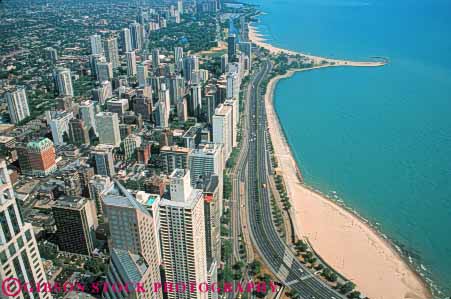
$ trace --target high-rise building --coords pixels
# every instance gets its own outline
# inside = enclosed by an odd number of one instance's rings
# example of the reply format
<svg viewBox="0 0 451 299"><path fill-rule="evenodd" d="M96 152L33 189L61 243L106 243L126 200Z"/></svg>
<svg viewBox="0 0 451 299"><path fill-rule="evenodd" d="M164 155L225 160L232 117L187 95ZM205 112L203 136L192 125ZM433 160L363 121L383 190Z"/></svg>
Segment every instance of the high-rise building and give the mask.
<svg viewBox="0 0 451 299"><path fill-rule="evenodd" d="M53 143L58 146L65 144L69 141L69 122L73 117L73 112L61 111L46 111L47 122L50 127L52 134Z"/></svg>
<svg viewBox="0 0 451 299"><path fill-rule="evenodd" d="M201 116L202 106L202 89L200 85L196 84L191 86L191 91L190 104L189 108L191 117L192 116L199 117Z"/></svg>
<svg viewBox="0 0 451 299"><path fill-rule="evenodd" d="M96 124L97 130L99 137L99 142L102 144L109 144L118 147L120 144L121 140L119 128L119 121L117 113L107 112L101 112L96 115Z"/></svg>
<svg viewBox="0 0 451 299"><path fill-rule="evenodd" d="M228 54L223 54L221 57L221 73L225 73L227 68L228 62Z"/></svg>
<svg viewBox="0 0 451 299"><path fill-rule="evenodd" d="M144 42L144 29L142 25L136 22L133 22L133 23L129 25L129 28L131 36L131 40L132 46L134 50L138 50L142 49Z"/></svg>
<svg viewBox="0 0 451 299"><path fill-rule="evenodd" d="M97 101L100 105L104 105L107 99L108 99L112 97L112 85L110 81L102 81L99 87L92 90L93 98L93 100Z"/></svg>
<svg viewBox="0 0 451 299"><path fill-rule="evenodd" d="M18 208L11 182L5 162L1 159L0 164L0 231L0 279L3 281L8 278L13 278L18 279L22 286L26 283L43 285L47 283L46 273L43 268L42 262L31 224L24 222ZM17 285L8 290L17 294L15 298L31 298L30 293L23 288L18 288ZM33 298L46 299L52 299L51 292L32 293ZM3 298L10 298L5 294L0 296Z"/></svg>
<svg viewBox="0 0 451 299"><path fill-rule="evenodd" d="M174 50L174 60L176 67L177 72L181 72L183 68L183 56L184 58L183 48L181 47L175 47Z"/></svg>
<svg viewBox="0 0 451 299"><path fill-rule="evenodd" d="M188 56L183 58L183 73L185 81L186 81L190 82L192 79L192 73L199 70L199 61L197 56L191 55L193 56Z"/></svg>
<svg viewBox="0 0 451 299"><path fill-rule="evenodd" d="M12 123L16 124L30 116L29 106L28 105L26 93L24 87L18 87L13 91L6 93L6 97L8 108L9 115Z"/></svg>
<svg viewBox="0 0 451 299"><path fill-rule="evenodd" d="M133 51L129 52L126 52L127 71L127 75L130 76L134 76L137 74L136 57L135 52Z"/></svg>
<svg viewBox="0 0 451 299"><path fill-rule="evenodd" d="M79 113L80 117L84 122L86 126L87 129L92 132L91 134L97 135L97 131L96 127L95 116L96 115L95 106L94 102L88 100L86 101L82 101L79 106Z"/></svg>
<svg viewBox="0 0 451 299"><path fill-rule="evenodd" d="M220 220L222 212L222 199L220 193L222 186L220 183L220 178L213 174L212 176L206 177L200 185L202 186L204 197L204 207L206 239L206 246L207 266L212 279L216 281L215 273L217 265L221 259L221 249L220 226L221 225Z"/></svg>
<svg viewBox="0 0 451 299"><path fill-rule="evenodd" d="M179 121L184 122L188 119L188 105L186 97L182 97L177 103L177 116Z"/></svg>
<svg viewBox="0 0 451 299"><path fill-rule="evenodd" d="M180 14L183 14L184 12L183 4L183 0L178 0L177 3L177 9Z"/></svg>
<svg viewBox="0 0 451 299"><path fill-rule="evenodd" d="M152 52L152 66L154 70L158 69L160 64L160 53L159 49L153 49Z"/></svg>
<svg viewBox="0 0 451 299"><path fill-rule="evenodd" d="M108 282L113 283L122 279L127 281L127 278L134 282L139 281L143 283L145 289L152 290L153 283L161 281L159 251L154 219L145 207L141 204L122 186L116 182L115 186L117 190L116 194L110 194L105 197L104 204L104 210L106 218L110 228L111 239L110 248L113 253L113 257L107 279ZM129 275L133 265L144 265L137 262L127 263L131 260L119 257L115 258L115 251L124 256L127 251L131 259L140 257L145 261L146 269L143 271L139 271L139 277ZM161 298L163 294L155 292L145 292L147 293L136 294L136 298ZM117 295L108 292L105 298L117 298Z"/></svg>
<svg viewBox="0 0 451 299"><path fill-rule="evenodd" d="M102 44L102 40L100 35L95 34L95 35L90 36L91 50L91 54L97 54L102 55L104 54L104 50Z"/></svg>
<svg viewBox="0 0 451 299"><path fill-rule="evenodd" d="M189 159L192 149L183 147L173 146L163 146L160 150L160 157L162 164L162 168L164 173L169 175L176 169L189 169Z"/></svg>
<svg viewBox="0 0 451 299"><path fill-rule="evenodd" d="M237 99L238 98L233 98L226 100L224 103L225 106L229 106L232 107L232 147L234 148L238 146L237 136L238 132L239 116L239 103Z"/></svg>
<svg viewBox="0 0 451 299"><path fill-rule="evenodd" d="M248 57L249 61L249 66L253 65L252 64L252 43L248 42L240 42L239 45L240 51L246 55Z"/></svg>
<svg viewBox="0 0 451 299"><path fill-rule="evenodd" d="M227 97L228 99L233 98L239 98L240 86L241 82L239 73L234 72L231 72L227 73Z"/></svg>
<svg viewBox="0 0 451 299"><path fill-rule="evenodd" d="M55 148L53 144L48 138L43 138L38 140L29 142L25 145L20 145L17 147L18 151L18 155L20 167L23 174L34 176L46 176L52 173L57 170Z"/></svg>
<svg viewBox="0 0 451 299"><path fill-rule="evenodd" d="M111 177L115 175L113 156L113 151L114 147L112 145L102 144L98 144L90 153L94 160L96 165L96 174Z"/></svg>
<svg viewBox="0 0 451 299"><path fill-rule="evenodd" d="M202 190L194 189L191 187L189 171L177 169L170 175L170 199L165 198L160 201L160 241L162 249L163 264L166 277L166 282L174 284L181 281L185 281L194 282L198 285L203 282L207 282L207 267L206 244L204 206ZM207 294L198 292L194 294L187 294L182 298L207 298ZM181 295L176 293L168 293L168 298L181 298Z"/></svg>
<svg viewBox="0 0 451 299"><path fill-rule="evenodd" d="M46 59L53 63L56 63L58 59L58 55L57 50L51 47L46 47L44 50L46 54Z"/></svg>
<svg viewBox="0 0 451 299"><path fill-rule="evenodd" d="M55 203L52 208L53 215L55 220L55 224L57 229L56 234L59 250L82 255L91 255L94 249L94 233L98 225L97 218L95 211L94 201L92 201L82 197L62 196Z"/></svg>
<svg viewBox="0 0 451 299"><path fill-rule="evenodd" d="M185 83L184 78L179 75L175 75L177 76L172 76L166 79L167 84L165 85L169 86L170 99L171 103L170 104L175 106L181 99L184 96L185 92Z"/></svg>
<svg viewBox="0 0 451 299"><path fill-rule="evenodd" d="M233 122L232 115L233 114L232 107L220 104L216 110L213 119L213 143L223 144L223 165L227 161L232 151L233 126Z"/></svg>
<svg viewBox="0 0 451 299"><path fill-rule="evenodd" d="M134 49L133 48L130 30L128 28L124 28L121 32L122 50L123 53L130 52Z"/></svg>
<svg viewBox="0 0 451 299"><path fill-rule="evenodd" d="M113 80L113 65L111 62L107 62L105 61L103 62L98 62L97 65L97 80L101 82Z"/></svg>
<svg viewBox="0 0 451 299"><path fill-rule="evenodd" d="M103 202L106 195L111 191L114 186L113 182L109 176L101 175L95 175L90 178L88 185L89 194L89 198L95 202L97 214L103 214Z"/></svg>
<svg viewBox="0 0 451 299"><path fill-rule="evenodd" d="M148 84L147 80L148 78L148 68L146 64L139 64L137 67L137 72L138 84L139 88L142 88L147 86Z"/></svg>
<svg viewBox="0 0 451 299"><path fill-rule="evenodd" d="M117 38L115 37L110 37L104 40L104 46L105 56L108 62L111 62L112 64L113 69L115 69L120 66L119 54L118 49L118 45Z"/></svg>
<svg viewBox="0 0 451 299"><path fill-rule="evenodd" d="M69 135L70 143L78 146L83 145L89 145L90 143L89 129L88 129L83 120L74 118L69 121Z"/></svg>
<svg viewBox="0 0 451 299"><path fill-rule="evenodd" d="M136 114L140 114L142 117L144 121L148 121L148 122L152 121L152 99L149 97L141 96L137 96L134 100L133 106L133 110Z"/></svg>
<svg viewBox="0 0 451 299"><path fill-rule="evenodd" d="M69 69L65 68L59 68L54 71L54 79L56 88L59 96L74 96L73 86L72 85L71 72Z"/></svg>
<svg viewBox="0 0 451 299"><path fill-rule="evenodd" d="M189 157L189 167L191 175L191 181L193 186L196 186L197 183L205 178L216 175L222 179L224 168L223 162L222 145L213 143L203 143L198 146L198 148L192 151Z"/></svg>
<svg viewBox="0 0 451 299"><path fill-rule="evenodd" d="M235 34L230 34L228 37L227 41L228 45L228 59L231 61L235 61L236 57L236 49L237 39Z"/></svg>

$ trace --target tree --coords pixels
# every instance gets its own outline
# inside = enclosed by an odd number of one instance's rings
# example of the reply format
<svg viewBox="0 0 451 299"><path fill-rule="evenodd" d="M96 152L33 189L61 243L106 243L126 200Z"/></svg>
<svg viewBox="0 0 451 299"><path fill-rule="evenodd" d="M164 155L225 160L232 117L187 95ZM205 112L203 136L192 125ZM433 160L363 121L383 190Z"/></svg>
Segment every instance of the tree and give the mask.
<svg viewBox="0 0 451 299"><path fill-rule="evenodd" d="M347 282L341 286L339 290L341 294L346 294L350 292L355 288L355 284L351 282L347 281L349 282Z"/></svg>

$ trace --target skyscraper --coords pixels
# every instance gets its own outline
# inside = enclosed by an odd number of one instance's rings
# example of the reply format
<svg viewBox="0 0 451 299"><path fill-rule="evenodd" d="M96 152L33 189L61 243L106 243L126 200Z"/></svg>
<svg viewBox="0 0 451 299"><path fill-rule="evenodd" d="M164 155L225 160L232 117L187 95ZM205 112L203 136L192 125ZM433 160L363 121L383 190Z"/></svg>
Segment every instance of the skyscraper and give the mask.
<svg viewBox="0 0 451 299"><path fill-rule="evenodd" d="M89 145L90 141L89 131L85 124L84 120L74 118L69 121L69 135L70 143L78 146L83 145Z"/></svg>
<svg viewBox="0 0 451 299"><path fill-rule="evenodd" d="M152 66L154 70L158 69L160 64L160 53L159 49L153 49L152 52Z"/></svg>
<svg viewBox="0 0 451 299"><path fill-rule="evenodd" d="M69 69L65 68L57 68L54 72L54 79L56 88L59 96L74 96L71 77L71 72Z"/></svg>
<svg viewBox="0 0 451 299"><path fill-rule="evenodd" d="M144 34L142 25L136 22L133 22L133 23L129 25L129 28L131 36L131 40L132 46L134 50L138 50L142 49L144 41Z"/></svg>
<svg viewBox="0 0 451 299"><path fill-rule="evenodd" d="M122 279L126 281L128 277L133 282L139 281L143 283L145 289L152 290L152 283L161 281L160 274L160 268L159 251L157 239L159 237L155 234L154 221L152 216L143 205L138 202L123 186L115 181L115 192L106 196L104 202L104 212L110 227L111 239L111 246L110 248L113 253L110 269L107 278L108 282L116 282ZM137 259L142 258L145 262L145 270L139 272L139 277L130 277L130 270L133 265L143 265L136 262L129 263L130 259ZM136 294L136 298L161 298L162 294L153 291L140 294ZM107 293L106 298L117 298L117 295ZM125 258L127 254L130 258Z"/></svg>
<svg viewBox="0 0 451 299"><path fill-rule="evenodd" d="M130 76L134 76L137 74L136 57L135 52L133 51L129 52L126 52L127 71L127 75Z"/></svg>
<svg viewBox="0 0 451 299"><path fill-rule="evenodd" d="M94 248L94 233L98 225L97 218L95 211L94 201L81 197L64 196L57 199L52 209L53 215L55 220L55 224L57 228L56 234L59 250L82 255L91 255Z"/></svg>
<svg viewBox="0 0 451 299"><path fill-rule="evenodd" d="M192 73L199 70L199 61L197 56L191 55L193 56L184 57L183 60L183 73L185 81L191 81L192 79Z"/></svg>
<svg viewBox="0 0 451 299"><path fill-rule="evenodd" d="M105 112L101 112L96 115L96 124L97 130L99 137L99 142L102 144L109 144L118 147L120 144L121 140L119 128L119 121L117 113Z"/></svg>
<svg viewBox="0 0 451 299"><path fill-rule="evenodd" d="M86 101L82 101L79 106L79 113L80 117L84 122L86 127L91 133L91 135L97 135L97 131L95 119L95 114L96 116L94 102L88 100Z"/></svg>
<svg viewBox="0 0 451 299"><path fill-rule="evenodd" d="M216 175L222 179L224 168L222 156L222 145L213 143L208 143L204 144L200 144L198 148L192 151L189 157L189 168L191 175L191 180L192 186L196 186L197 182L201 181L205 178L214 175Z"/></svg>
<svg viewBox="0 0 451 299"><path fill-rule="evenodd" d="M122 50L123 53L130 52L133 50L131 35L130 31L128 28L124 28L121 32Z"/></svg>
<svg viewBox="0 0 451 299"><path fill-rule="evenodd" d="M227 68L228 60L228 54L223 54L221 57L221 73L225 73Z"/></svg>
<svg viewBox="0 0 451 299"><path fill-rule="evenodd" d="M7 278L17 278L23 286L25 282L32 284L43 284L47 283L46 273L44 271L40 255L33 231L32 225L23 221L17 205L7 168L5 161L0 160L0 222L1 223L0 230L0 278L2 282ZM24 288L17 289L17 287L8 290L18 293L16 298L30 298L30 293L25 291ZM33 293L34 298L45 299L52 299L51 292L41 292L39 293Z"/></svg>
<svg viewBox="0 0 451 299"><path fill-rule="evenodd" d="M189 171L177 169L170 175L170 199L165 198L160 201L160 239L162 250L163 263L167 282L174 284L178 282L194 282L198 285L207 281L207 267L206 244L204 209L204 204L202 191L191 187ZM207 298L207 293L199 293L185 295L174 293L168 293L168 298Z"/></svg>
<svg viewBox="0 0 451 299"><path fill-rule="evenodd" d="M118 45L117 38L115 37L110 37L105 40L104 41L104 46L105 56L108 62L111 62L112 64L113 69L115 69L120 66L119 54L118 49Z"/></svg>
<svg viewBox="0 0 451 299"><path fill-rule="evenodd" d="M105 62L98 62L97 65L97 80L101 82L108 81L110 81L113 77L113 65L111 62L107 62L103 61Z"/></svg>
<svg viewBox="0 0 451 299"><path fill-rule="evenodd" d="M181 71L183 67L183 59L184 55L183 52L183 48L181 47L175 47L174 50L174 60L176 67L177 72L181 72Z"/></svg>
<svg viewBox="0 0 451 299"><path fill-rule="evenodd" d="M133 110L136 114L138 114L142 115L143 120L148 122L152 121L152 101L150 97L140 96L138 96L134 99Z"/></svg>
<svg viewBox="0 0 451 299"><path fill-rule="evenodd" d="M90 153L94 159L96 166L96 174L111 177L115 175L113 156L113 151L114 147L112 145L102 144L98 144Z"/></svg>
<svg viewBox="0 0 451 299"><path fill-rule="evenodd" d="M6 98L8 106L9 115L12 123L16 124L31 115L30 114L25 89L24 87L17 87L14 91L6 93Z"/></svg>
<svg viewBox="0 0 451 299"><path fill-rule="evenodd" d="M233 98L239 98L240 86L241 82L239 74L235 72L231 72L227 73L227 97L228 99Z"/></svg>
<svg viewBox="0 0 451 299"><path fill-rule="evenodd" d="M91 53L92 54L97 54L102 55L104 54L104 50L102 44L101 36L96 34L91 36L90 35Z"/></svg>
<svg viewBox="0 0 451 299"><path fill-rule="evenodd" d="M148 68L146 64L139 64L137 67L137 71L138 87L141 88L142 88L148 85L147 79L148 77Z"/></svg>
<svg viewBox="0 0 451 299"><path fill-rule="evenodd" d="M73 117L73 112L61 111L46 111L47 122L50 127L52 135L53 142L56 146L66 144L69 140L69 122Z"/></svg>
<svg viewBox="0 0 451 299"><path fill-rule="evenodd" d="M232 112L232 107L220 104L216 110L213 119L213 143L223 144L223 165L227 161L232 151L233 126Z"/></svg>
<svg viewBox="0 0 451 299"><path fill-rule="evenodd" d="M235 61L236 57L236 45L237 43L235 34L230 34L228 37L227 41L228 43L228 57L229 61Z"/></svg>

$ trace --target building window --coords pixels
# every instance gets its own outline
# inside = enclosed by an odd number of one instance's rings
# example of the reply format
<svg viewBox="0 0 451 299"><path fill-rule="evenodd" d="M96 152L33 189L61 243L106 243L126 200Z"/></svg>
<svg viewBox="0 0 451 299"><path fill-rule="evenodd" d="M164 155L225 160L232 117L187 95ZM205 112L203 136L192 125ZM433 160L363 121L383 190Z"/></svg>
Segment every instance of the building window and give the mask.
<svg viewBox="0 0 451 299"><path fill-rule="evenodd" d="M5 251L2 251L0 254L0 260L3 265L7 260L7 256Z"/></svg>

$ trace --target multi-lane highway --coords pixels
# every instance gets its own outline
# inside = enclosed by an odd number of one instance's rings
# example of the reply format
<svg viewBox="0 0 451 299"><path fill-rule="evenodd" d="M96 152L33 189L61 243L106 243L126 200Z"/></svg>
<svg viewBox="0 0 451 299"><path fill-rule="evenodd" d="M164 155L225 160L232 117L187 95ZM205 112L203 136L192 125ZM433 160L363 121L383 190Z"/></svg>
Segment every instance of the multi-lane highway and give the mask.
<svg viewBox="0 0 451 299"><path fill-rule="evenodd" d="M278 279L287 286L297 291L300 298L319 299L332 299L345 298L334 290L313 274L297 259L292 251L277 233L271 218L270 196L267 188L268 184L268 177L271 170L268 142L267 121L261 87L261 83L268 75L272 67L270 61L264 61L262 67L251 82L251 92L248 98L249 111L245 114L246 130L247 128L244 152L239 155L244 157L240 162L238 169L238 179L245 178L246 186L246 207L250 234L253 244L262 258ZM247 175L244 177L245 169L244 164L247 168Z"/></svg>

